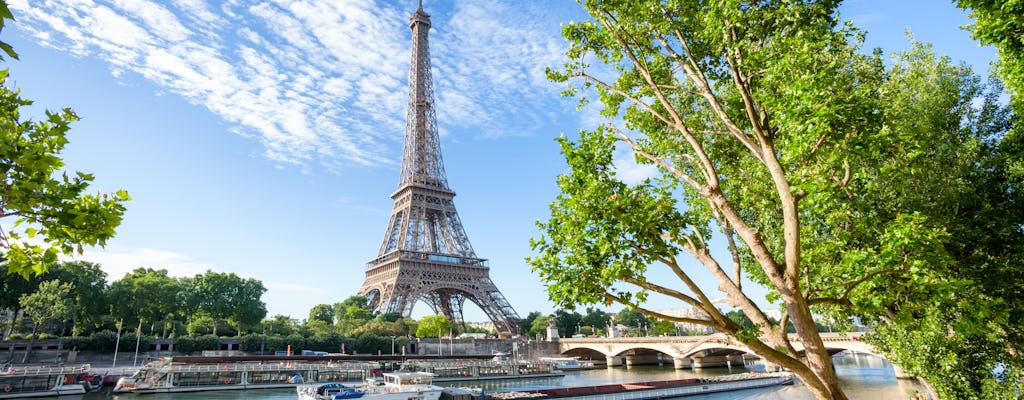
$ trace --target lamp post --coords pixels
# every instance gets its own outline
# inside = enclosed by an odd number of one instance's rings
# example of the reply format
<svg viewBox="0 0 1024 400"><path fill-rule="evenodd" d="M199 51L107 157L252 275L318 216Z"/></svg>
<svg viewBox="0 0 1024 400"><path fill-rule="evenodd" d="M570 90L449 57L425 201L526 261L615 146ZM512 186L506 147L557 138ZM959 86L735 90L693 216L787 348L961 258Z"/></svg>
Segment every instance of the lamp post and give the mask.
<svg viewBox="0 0 1024 400"><path fill-rule="evenodd" d="M394 357L395 353L395 344L396 336L391 336L392 342L392 351L391 353Z"/></svg>

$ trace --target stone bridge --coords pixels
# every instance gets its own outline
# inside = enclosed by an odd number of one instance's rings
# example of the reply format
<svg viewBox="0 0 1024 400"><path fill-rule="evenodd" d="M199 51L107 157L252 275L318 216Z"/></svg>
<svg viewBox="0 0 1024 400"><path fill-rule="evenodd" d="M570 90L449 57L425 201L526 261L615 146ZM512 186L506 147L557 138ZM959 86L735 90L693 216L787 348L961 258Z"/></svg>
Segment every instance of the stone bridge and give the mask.
<svg viewBox="0 0 1024 400"><path fill-rule="evenodd" d="M592 359L599 364L603 358L607 366L626 365L654 364L667 363L670 359L676 368L691 368L737 366L744 366L744 356L748 359L760 359L752 351L743 344L724 334L715 334L707 336L635 337L605 338L563 338L558 340L558 351L564 355ZM822 333L822 338L830 354L848 351L878 355L870 345L860 340L861 333L846 334ZM790 340L796 350L801 353L805 348L795 335L791 335ZM773 371L775 366L765 362L766 368Z"/></svg>

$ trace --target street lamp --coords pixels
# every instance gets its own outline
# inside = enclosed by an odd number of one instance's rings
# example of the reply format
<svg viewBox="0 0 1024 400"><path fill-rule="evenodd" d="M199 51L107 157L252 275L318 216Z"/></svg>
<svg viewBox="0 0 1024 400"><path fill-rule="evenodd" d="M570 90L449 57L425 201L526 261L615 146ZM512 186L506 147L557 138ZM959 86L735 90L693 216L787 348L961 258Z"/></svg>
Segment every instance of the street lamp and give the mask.
<svg viewBox="0 0 1024 400"><path fill-rule="evenodd" d="M396 336L391 336L392 342L392 351L391 353L394 357L395 353L395 342Z"/></svg>

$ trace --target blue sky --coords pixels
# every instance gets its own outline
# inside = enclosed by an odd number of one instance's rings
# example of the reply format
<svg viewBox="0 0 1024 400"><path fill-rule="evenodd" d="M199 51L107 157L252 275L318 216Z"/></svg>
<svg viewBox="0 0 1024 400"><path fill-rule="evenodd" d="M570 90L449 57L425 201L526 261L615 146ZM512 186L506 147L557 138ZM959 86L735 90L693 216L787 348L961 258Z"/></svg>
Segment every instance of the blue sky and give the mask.
<svg viewBox="0 0 1024 400"><path fill-rule="evenodd" d="M69 169L95 173L94 191L128 190L133 197L117 237L103 249L88 249L81 259L100 263L114 281L136 267L166 268L173 276L189 276L211 270L260 279L269 290L264 297L270 313L305 318L314 304L339 302L356 292L363 280L365 262L376 256L392 206L390 195L397 187L403 139L410 38L407 23L417 0L260 1L148 0L7 0L17 20L0 35L20 53L21 60L3 62L25 97L37 101L27 115L39 120L44 110L71 106L83 120L73 125L65 155ZM529 238L539 235L533 222L547 217L549 204L556 195L555 176L566 169L553 138L597 125L594 110L575 111L575 102L558 96L562 87L544 80L543 67L559 65L564 47L559 24L585 18L574 0L425 0L424 9L432 15L431 47L439 127L449 184L458 194L454 201L477 255L490 259L491 277L520 314L553 311L539 278L526 265ZM908 48L904 30L956 60L965 60L984 74L995 50L978 46L960 26L969 23L966 14L945 1L858 1L845 2L841 14L869 32L866 48L880 47L888 53ZM621 172L631 177L650 173L624 162ZM467 320L485 320L482 312L470 304L466 311ZM654 297L652 308L673 308L680 305ZM413 314L426 316L430 309L421 302ZM705 277L705 287L717 286Z"/></svg>

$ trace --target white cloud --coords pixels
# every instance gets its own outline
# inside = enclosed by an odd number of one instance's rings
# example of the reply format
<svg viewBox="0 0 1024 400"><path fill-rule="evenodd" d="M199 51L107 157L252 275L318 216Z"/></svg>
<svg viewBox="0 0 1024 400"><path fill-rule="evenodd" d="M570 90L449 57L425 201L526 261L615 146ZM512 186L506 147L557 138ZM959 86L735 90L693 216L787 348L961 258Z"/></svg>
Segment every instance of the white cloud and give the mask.
<svg viewBox="0 0 1024 400"><path fill-rule="evenodd" d="M618 142L613 158L613 165L618 178L628 184L637 184L648 178L653 178L659 175L659 171L657 167L653 165L645 165L637 164L635 160L635 154L625 143Z"/></svg>
<svg viewBox="0 0 1024 400"><path fill-rule="evenodd" d="M125 79L130 72L156 83L162 91L176 94L236 125L230 131L259 140L265 147L265 156L286 165L325 165L334 170L358 166L397 166L403 140L410 42L407 21L410 5L370 0L327 2L317 0L207 3L200 0L114 0L110 3L84 0L11 0L19 29L32 35L42 44L80 56L106 60L113 76ZM503 4L495 1L455 0L452 14L435 17L431 38L440 123L448 128L471 128L483 136L527 135L541 133L556 115L547 112L556 101L559 88L543 79L543 67L558 64L564 43L544 1L528 6Z"/></svg>
<svg viewBox="0 0 1024 400"><path fill-rule="evenodd" d="M148 248L127 248L112 246L105 249L87 249L82 255L75 257L75 259L99 264L108 277L108 281L120 280L128 273L138 268L166 269L169 276L180 277L193 276L204 273L208 270L218 270L215 265L197 261L185 254L172 251Z"/></svg>

